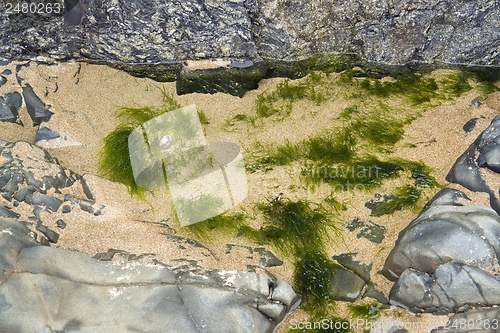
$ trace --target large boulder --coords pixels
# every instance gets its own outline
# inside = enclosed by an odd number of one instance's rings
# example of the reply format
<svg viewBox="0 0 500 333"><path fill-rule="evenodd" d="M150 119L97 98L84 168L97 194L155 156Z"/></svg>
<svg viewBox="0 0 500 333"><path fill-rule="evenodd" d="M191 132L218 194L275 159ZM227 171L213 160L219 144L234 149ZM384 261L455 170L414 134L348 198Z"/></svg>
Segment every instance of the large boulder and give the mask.
<svg viewBox="0 0 500 333"><path fill-rule="evenodd" d="M100 261L76 252L42 246L37 246L28 229L17 221L0 218L0 331L21 333L50 331L113 332L271 332L299 300L289 285L281 281L272 283L267 276L254 273L231 271L201 271L130 262Z"/></svg>

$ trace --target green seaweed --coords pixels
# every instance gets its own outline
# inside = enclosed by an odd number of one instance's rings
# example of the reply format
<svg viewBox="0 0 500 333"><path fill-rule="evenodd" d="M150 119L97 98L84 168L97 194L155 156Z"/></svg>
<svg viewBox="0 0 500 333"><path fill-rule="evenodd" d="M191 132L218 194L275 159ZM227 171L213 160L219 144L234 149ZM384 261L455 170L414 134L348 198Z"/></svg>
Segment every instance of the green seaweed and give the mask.
<svg viewBox="0 0 500 333"><path fill-rule="evenodd" d="M388 161L381 161L375 156L368 155L363 158L356 158L351 160L347 163L329 164L306 163L301 170L301 178L308 184L318 184L324 182L331 184L334 190L341 188L342 190L359 189L367 190L367 189L380 186L384 179L395 178L404 167L394 162Z"/></svg>
<svg viewBox="0 0 500 333"><path fill-rule="evenodd" d="M345 207L331 196L325 199L325 204L334 209L330 210L319 204L304 200L292 201L284 199L280 201L275 201L271 204L260 204L255 207L262 213L266 220L263 226L257 230L247 226L239 227L239 234L259 242L269 242L282 251L285 255L292 255L295 260L294 282L296 290L302 295L302 307L311 314L324 315L334 307L334 302L330 295L329 283L334 274L332 269L337 266L327 257L325 243L332 240L329 235L329 230L337 234L339 230L335 221L338 212Z"/></svg>
<svg viewBox="0 0 500 333"><path fill-rule="evenodd" d="M364 205L371 210L371 215L374 216L379 217L383 215L390 214L394 213L395 211L400 210L404 207L408 207L414 205L418 200L420 198L421 190L415 186L411 185L406 185L398 187L392 191L391 195L384 197L384 200L382 202L374 203L368 202Z"/></svg>
<svg viewBox="0 0 500 333"><path fill-rule="evenodd" d="M347 127L336 132L328 132L323 135L316 136L308 139L303 142L306 152L305 155L309 160L316 161L321 161L331 163L335 163L344 162L352 159L355 153L356 139Z"/></svg>
<svg viewBox="0 0 500 333"><path fill-rule="evenodd" d="M127 186L131 195L143 199L146 189L139 187L136 183L134 179L130 158L128 146L128 138L134 129L146 122L166 112L180 108L181 106L175 99L173 95L167 93L165 87L159 89L162 94L163 104L157 107L121 107L116 110L116 116L120 122L118 126L103 139L98 159L98 167L99 173L113 181L119 182Z"/></svg>
<svg viewBox="0 0 500 333"><path fill-rule="evenodd" d="M208 219L188 226L187 229L198 238L200 238L211 241L213 240L213 231L231 233L240 228L245 228L245 223L246 215L242 213L237 213L233 214L221 214Z"/></svg>
<svg viewBox="0 0 500 333"><path fill-rule="evenodd" d="M459 71L461 72L449 74L445 77L448 77L442 81L443 87L443 92L447 93L451 97L455 98L458 97L464 93L469 91L473 89L469 82L469 80L473 77L472 73L464 71Z"/></svg>
<svg viewBox="0 0 500 333"><path fill-rule="evenodd" d="M332 261L322 252L311 252L300 250L296 253L297 262L295 262L294 281L294 285L301 294L302 298L302 309L311 314L315 314L318 317L323 317L333 310L335 303L330 294L330 281L334 276L334 268L340 266Z"/></svg>
<svg viewBox="0 0 500 333"><path fill-rule="evenodd" d="M205 114L202 110L199 110L197 111L199 119L201 124L205 125L210 124L210 123L207 116Z"/></svg>
<svg viewBox="0 0 500 333"><path fill-rule="evenodd" d="M256 233L247 228L240 228L239 232L259 242L269 242L286 254L292 254L299 250L306 249L310 252L320 251L324 251L324 242L331 239L328 236L328 230L338 231L336 224L332 219L332 213L326 210L323 206L305 200L293 201L284 200L273 203L273 205L265 204L261 204L257 205L258 210L262 212L266 218L266 222Z"/></svg>
<svg viewBox="0 0 500 333"><path fill-rule="evenodd" d="M348 304L349 314L354 318L360 318L373 321L377 320L381 314L381 307L375 303L367 303L363 304Z"/></svg>
<svg viewBox="0 0 500 333"><path fill-rule="evenodd" d="M145 190L137 185L135 182L132 169L128 147L128 138L134 129L133 127L127 126L120 126L107 135L103 140L98 163L99 163L98 169L100 174L115 182L121 183L127 186L131 195L142 198Z"/></svg>

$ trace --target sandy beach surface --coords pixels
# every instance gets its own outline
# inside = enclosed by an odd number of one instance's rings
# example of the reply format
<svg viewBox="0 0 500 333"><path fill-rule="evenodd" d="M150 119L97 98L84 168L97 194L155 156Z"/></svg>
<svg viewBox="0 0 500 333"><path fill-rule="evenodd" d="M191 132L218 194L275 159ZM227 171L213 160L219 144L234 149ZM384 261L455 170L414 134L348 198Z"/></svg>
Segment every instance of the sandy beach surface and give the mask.
<svg viewBox="0 0 500 333"><path fill-rule="evenodd" d="M160 88L172 93L181 105L195 104L197 109L205 114L209 122L204 128L207 141L236 143L241 147L245 160L250 160L256 149L256 143L269 144L295 143L335 126L335 119L350 103L344 99L332 97L318 106L313 101L301 100L294 102L289 117L257 119L255 125L243 121L228 125L236 114L255 117L255 100L261 92L274 90L283 78L262 80L258 90L249 91L241 98L219 93L213 95L193 94L179 96L175 95L175 83L162 83L135 77L109 67L82 63L65 63L52 66L30 64L19 73L54 113L54 123L78 144L74 146L46 149L64 166L98 184L96 204L107 206L106 214L91 218L75 206L70 214L51 216L52 221L63 217L67 224L55 246L67 249L73 249L92 256L112 248L143 256L139 261L150 262L157 260L165 264L178 265L187 260L195 260L201 267L237 270L247 270L247 265L257 265L257 258L249 256L244 247L235 248L230 254L226 254L228 244L256 247L260 246L235 234L218 234L210 240L196 239L205 247L198 247L186 244L183 251L178 245L182 241L165 235L195 238L187 229L179 226L172 211L173 201L168 191L157 190L146 195L147 202L131 198L125 186L99 178L97 161L103 138L119 124L114 112L120 107L161 105L163 96ZM472 100L481 94L476 90L472 90L453 100L445 101L438 106L427 108L425 112L404 128L404 138L395 145L393 156L415 161L422 161L433 170L432 174L440 185L448 185L445 176L455 161L500 112L500 94L494 92L480 107L470 106ZM415 209L407 209L379 217L370 216L370 210L363 205L372 198L374 193L389 191L403 182L402 177L385 182L381 188L368 191L348 191L336 193L337 200L345 203L348 209L342 213L339 225L343 238L326 245L329 256L344 253L357 253L356 259L368 264L374 262L370 277L387 296L393 284L379 273L400 232L418 215L420 207L440 189L427 190ZM248 224L255 228L263 224L263 218L254 210L255 203L265 203L282 192L288 200L307 199L318 203L330 194L331 188L325 185L312 191L300 186L300 163L288 165L266 172L247 173L249 193L241 205L230 212L243 212L249 216ZM429 332L437 320L443 325L447 317L428 315L413 315L400 308L393 307L382 312L380 320L399 320L405 323L419 323L407 328L409 332ZM34 143L36 130L24 106L20 109L20 117L24 125L0 122L0 139L11 141L21 140ZM388 229L381 244L375 244L343 228L340 224L354 218L373 222ZM284 262L282 266L266 268L269 272L293 285L293 261L268 244L268 249ZM282 333L293 327L292 323L308 320L306 313L299 308L288 316L276 332ZM338 302L334 316L350 318L347 302ZM0 94L21 89L14 79L0 87ZM478 118L475 129L466 135L462 127L470 118ZM488 204L488 198L483 195L467 192L475 200L475 204ZM70 190L76 197L85 197L77 182ZM28 205L23 203L26 207L22 219L32 215ZM16 63L1 68L15 71ZM438 77L448 72L441 70L431 74ZM370 299L358 300L356 304L371 303ZM411 106L393 105L398 108L411 108ZM417 146L409 149L408 143ZM113 260L124 259L118 255ZM332 81L336 74L331 74Z"/></svg>

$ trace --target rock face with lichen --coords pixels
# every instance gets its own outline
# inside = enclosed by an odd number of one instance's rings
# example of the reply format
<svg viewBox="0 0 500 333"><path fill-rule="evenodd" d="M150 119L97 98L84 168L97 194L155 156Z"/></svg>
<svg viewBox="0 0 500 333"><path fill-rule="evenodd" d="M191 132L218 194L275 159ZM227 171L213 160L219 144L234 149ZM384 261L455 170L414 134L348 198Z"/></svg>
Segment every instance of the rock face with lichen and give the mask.
<svg viewBox="0 0 500 333"><path fill-rule="evenodd" d="M146 76L161 80L175 80L183 66L182 62L189 60L219 59L258 62L263 59L273 62L304 59L317 54L354 54L365 60L387 64L404 64L412 61L452 63L479 65L496 65L500 59L498 46L500 41L500 9L496 0L442 1L377 1L365 0L343 1L321 1L243 0L221 1L210 0L196 1L165 1L139 0L131 1L73 0L64 2L67 11L44 13L17 13L7 5L0 8L0 57L7 59L36 59L46 61L77 59L105 63L125 69L139 76Z"/></svg>

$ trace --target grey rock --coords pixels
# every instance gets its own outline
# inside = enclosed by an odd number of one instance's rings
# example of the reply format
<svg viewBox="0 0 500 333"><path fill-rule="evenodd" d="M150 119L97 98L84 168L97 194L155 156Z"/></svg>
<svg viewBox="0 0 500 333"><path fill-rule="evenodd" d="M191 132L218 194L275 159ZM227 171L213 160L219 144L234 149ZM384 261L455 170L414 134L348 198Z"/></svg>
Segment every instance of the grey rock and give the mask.
<svg viewBox="0 0 500 333"><path fill-rule="evenodd" d="M56 232L52 230L41 224L40 224L36 226L36 230L37 230L44 234L51 243L57 243L59 238L59 234Z"/></svg>
<svg viewBox="0 0 500 333"><path fill-rule="evenodd" d="M93 258L102 261L110 261L114 259L115 255L119 254L121 258L124 258L121 260L129 261L133 261L141 259L141 258L155 256L155 254L151 253L145 253L138 255L123 250L113 249L108 249L107 252L103 253L98 253L91 258Z"/></svg>
<svg viewBox="0 0 500 333"><path fill-rule="evenodd" d="M0 166L0 191L6 192L12 194L18 191L20 186L24 183L25 179L22 173L13 163L8 162Z"/></svg>
<svg viewBox="0 0 500 333"><path fill-rule="evenodd" d="M285 315L289 306L272 297L268 299L270 288L257 281L268 282L267 278L262 279L258 274L235 272L214 271L207 276L218 276L220 280L202 279L204 283L181 281L176 273L164 266L115 261L107 262L99 261L77 253L49 247L28 247L19 252L15 274L9 270L9 279L0 285L0 331L28 332L41 331L48 328L53 331L70 330L101 332L145 332L272 332L276 325ZM33 293L25 293L26 288L35 288ZM287 288L282 285L278 290Z"/></svg>
<svg viewBox="0 0 500 333"><path fill-rule="evenodd" d="M5 103L7 104L10 109L12 114L17 118L17 123L22 125L21 121L18 117L18 112L19 110L22 106L22 98L21 94L16 91L8 93L7 92L4 96Z"/></svg>
<svg viewBox="0 0 500 333"><path fill-rule="evenodd" d="M21 94L16 91L12 92L11 92L4 95L4 98L6 102L13 111L14 113L14 110L19 110L22 106L22 98Z"/></svg>
<svg viewBox="0 0 500 333"><path fill-rule="evenodd" d="M4 206L0 206L0 217L4 218L15 219L16 219L20 217L20 214L19 214Z"/></svg>
<svg viewBox="0 0 500 333"><path fill-rule="evenodd" d="M94 208L95 202L75 197L67 193L64 197L64 201L69 201L79 205L82 210L95 215L102 215L102 210L104 207L97 208L95 206Z"/></svg>
<svg viewBox="0 0 500 333"><path fill-rule="evenodd" d="M21 202L26 200L27 197L31 197L37 190L34 186L30 185L20 190L16 193L14 194L13 198Z"/></svg>
<svg viewBox="0 0 500 333"><path fill-rule="evenodd" d="M491 171L499 170L497 164L500 159L497 147L500 143L500 116L496 116L491 123L457 160L454 164L446 177L449 182L460 184L470 190L478 192L484 192L489 194L491 207L500 213L500 202L497 193L488 185L486 180L481 173L480 167L488 167Z"/></svg>
<svg viewBox="0 0 500 333"><path fill-rule="evenodd" d="M406 270L392 288L389 296L392 304L406 307L413 312L429 312L440 314L463 311L473 306L479 305L484 306L489 306L500 304L500 283L495 276L479 268L453 262L448 262L437 267L433 274L424 273L411 269Z"/></svg>
<svg viewBox="0 0 500 333"><path fill-rule="evenodd" d="M386 229L384 226L378 225L371 221L366 221L368 222L363 221L358 218L354 218L354 219L343 225L350 231L354 231L360 229L357 234L357 238L365 238L374 243L379 244L381 243L385 236Z"/></svg>
<svg viewBox="0 0 500 333"><path fill-rule="evenodd" d="M71 207L68 205L64 205L62 209L63 214L64 213L68 213L71 212Z"/></svg>
<svg viewBox="0 0 500 333"><path fill-rule="evenodd" d="M96 200L96 197L95 192L90 185L88 180L88 176L86 175L84 175L81 179L81 183L83 191L86 196L89 200L94 201Z"/></svg>
<svg viewBox="0 0 500 333"><path fill-rule="evenodd" d="M478 167L486 167L491 170L497 173L500 173L500 145L487 145L482 151L480 156L478 157L477 162Z"/></svg>
<svg viewBox="0 0 500 333"><path fill-rule="evenodd" d="M283 261L279 260L273 253L269 251L264 248L255 248L254 251L260 254L259 263L260 265L264 267L268 267L281 266L283 263Z"/></svg>
<svg viewBox="0 0 500 333"><path fill-rule="evenodd" d="M426 203L420 215L424 212L431 207L440 206L463 206L463 201L471 202L471 199L467 197L467 195L461 191L455 189L449 188L444 188L438 192L433 198Z"/></svg>
<svg viewBox="0 0 500 333"><path fill-rule="evenodd" d="M375 299L378 302L385 308L389 308L390 307L390 303L388 298L384 295L384 293L379 290L374 282L370 281L366 286L365 291L362 297L363 299L367 297Z"/></svg>
<svg viewBox="0 0 500 333"><path fill-rule="evenodd" d="M27 196L26 199L26 203L27 203L34 206L42 206L47 208L53 212L57 212L63 201L59 199L52 196L47 195L39 193L35 193L31 196Z"/></svg>
<svg viewBox="0 0 500 333"><path fill-rule="evenodd" d="M45 210L41 207L38 206L33 209L33 214L34 214L36 219L34 220L39 221L43 220L42 219L41 214L43 211L48 211L46 210Z"/></svg>
<svg viewBox="0 0 500 333"><path fill-rule="evenodd" d="M431 274L441 265L452 260L459 264L465 264L475 267L479 267L494 274L498 265L500 250L500 218L494 210L485 206L436 206L430 208L413 221L400 234L395 246L387 258L382 272L385 277L393 281L400 277L405 270L410 268L422 272Z"/></svg>
<svg viewBox="0 0 500 333"><path fill-rule="evenodd" d="M14 114L9 106L8 106L3 97L0 96L0 121L13 123L17 120L18 116L17 110Z"/></svg>
<svg viewBox="0 0 500 333"><path fill-rule="evenodd" d="M7 144L0 154L11 161L1 166L0 167L0 174L5 173L4 169L10 169L12 184L7 186L13 186L7 191L4 187L4 191L17 192L20 186L25 180L27 184L36 188L41 192L53 188L64 188L72 185L76 181L68 176L71 172L56 163L44 149L35 146L23 141ZM2 182L0 179L0 188Z"/></svg>
<svg viewBox="0 0 500 333"><path fill-rule="evenodd" d="M368 265L360 261L354 260L354 257L356 257L357 253L343 253L345 254L336 255L331 258L337 262L337 263L359 275L362 278L368 283L371 279L370 277L370 273L372 266L372 262Z"/></svg>
<svg viewBox="0 0 500 333"><path fill-rule="evenodd" d="M272 292L271 299L278 301L286 305L288 310L293 310L294 306L298 306L300 299L289 284L282 280L277 280L272 287Z"/></svg>
<svg viewBox="0 0 500 333"><path fill-rule="evenodd" d="M266 75L266 68L263 61L254 62L250 60L239 63L234 61L224 66L218 66L217 68L203 69L192 69L187 66L183 67L176 82L176 88L179 95L197 92L200 93L209 93L211 94L219 92L227 93L236 96L243 97L246 91L258 88L258 82Z"/></svg>
<svg viewBox="0 0 500 333"><path fill-rule="evenodd" d="M475 128L478 118L472 118L463 125L463 129L466 135L471 132Z"/></svg>
<svg viewBox="0 0 500 333"><path fill-rule="evenodd" d="M330 282L330 293L331 297L335 300L344 301L348 301L353 302L360 296L364 286L365 286L365 282L362 278L350 271L340 267L336 267L332 270L334 271L334 275Z"/></svg>
<svg viewBox="0 0 500 333"><path fill-rule="evenodd" d="M230 62L229 68L238 69L230 78L242 86L253 87L257 76L245 74L249 64L266 59L268 77L295 66L295 74L302 77L311 69L320 70L325 68L338 70L361 65L374 72L393 71L390 65L416 63L430 67L439 61L441 68L461 64L496 66L500 58L498 47L500 36L500 10L495 0L472 0L465 2L456 0L407 2L403 0L375 2L368 0L358 0L337 2L300 0L288 3L277 0L194 1L168 2L144 0L118 2L65 0L67 10L44 15L29 13L25 15L8 15L5 7L0 10L0 56L7 59L35 59L49 63L62 60L75 59L107 64L127 71L137 76L148 77L161 81L181 80L180 94L198 88L210 93L219 84L203 74L182 73L185 61L223 59ZM224 81L220 81L220 90L239 95L241 91L232 91ZM402 66L400 72L408 68Z"/></svg>
<svg viewBox="0 0 500 333"><path fill-rule="evenodd" d="M470 106L473 107L480 107L484 102L483 98L481 97L483 96L479 96L475 98L471 101Z"/></svg>
<svg viewBox="0 0 500 333"><path fill-rule="evenodd" d="M57 227L59 227L61 229L65 229L66 225L66 224L62 219L58 219L56 222Z"/></svg>
<svg viewBox="0 0 500 333"><path fill-rule="evenodd" d="M65 23L69 26L77 26L80 24L85 10L83 4L78 0L66 0L64 1L65 5L64 18Z"/></svg>
<svg viewBox="0 0 500 333"><path fill-rule="evenodd" d="M26 85L23 89L23 95L26 105L29 114L35 126L40 124L43 121L48 121L48 120L52 114L47 108L45 104L41 100L35 93L30 85Z"/></svg>
<svg viewBox="0 0 500 333"><path fill-rule="evenodd" d="M14 269L17 262L17 258L19 253L23 248L35 246L38 244L31 235L33 233L26 227L17 221L15 220L0 218L0 280L3 284Z"/></svg>
<svg viewBox="0 0 500 333"><path fill-rule="evenodd" d="M47 127L40 127L37 131L35 138L35 144L42 140L49 141L55 139L60 138L60 134L54 131Z"/></svg>

